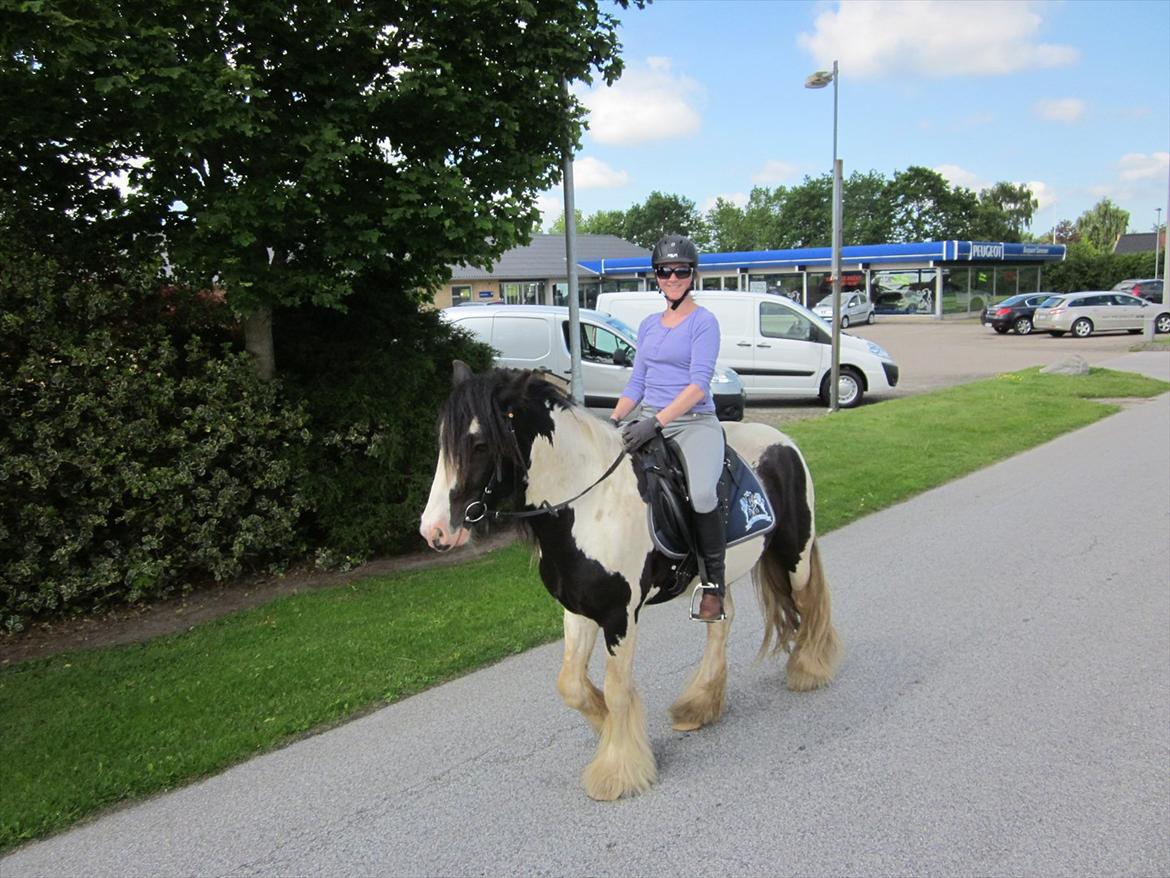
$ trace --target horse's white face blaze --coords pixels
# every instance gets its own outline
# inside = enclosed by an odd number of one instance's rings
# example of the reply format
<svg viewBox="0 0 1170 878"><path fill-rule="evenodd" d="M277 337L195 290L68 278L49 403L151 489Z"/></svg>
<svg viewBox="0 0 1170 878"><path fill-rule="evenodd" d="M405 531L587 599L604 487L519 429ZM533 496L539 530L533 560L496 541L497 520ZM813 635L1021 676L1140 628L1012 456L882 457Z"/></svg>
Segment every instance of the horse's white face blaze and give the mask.
<svg viewBox="0 0 1170 878"><path fill-rule="evenodd" d="M420 523L420 534L431 547L439 551L446 551L463 545L470 539L470 531L463 522L462 518L465 507L458 510L451 509L451 499L458 485L458 474L453 462L444 454L440 441L440 450L427 505L423 512ZM454 511L458 512L459 524L454 523ZM473 420L471 433L476 432L477 426Z"/></svg>

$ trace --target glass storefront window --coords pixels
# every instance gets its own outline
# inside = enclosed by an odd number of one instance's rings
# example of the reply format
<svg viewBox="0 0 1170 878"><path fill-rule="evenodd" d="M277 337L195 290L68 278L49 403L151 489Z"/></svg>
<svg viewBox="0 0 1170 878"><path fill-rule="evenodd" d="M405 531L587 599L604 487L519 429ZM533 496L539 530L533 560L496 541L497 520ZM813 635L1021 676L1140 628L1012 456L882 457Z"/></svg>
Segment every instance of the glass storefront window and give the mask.
<svg viewBox="0 0 1170 878"><path fill-rule="evenodd" d="M451 299L451 305L454 306L462 303L471 301L471 293L472 287L469 285L452 286Z"/></svg>
<svg viewBox="0 0 1170 878"><path fill-rule="evenodd" d="M544 296L544 284L540 282L513 282L502 284L503 299L506 304L542 304Z"/></svg>
<svg viewBox="0 0 1170 878"><path fill-rule="evenodd" d="M802 302L804 285L803 274L796 272L772 272L768 273L749 273L747 280L749 290L783 295L797 302Z"/></svg>
<svg viewBox="0 0 1170 878"><path fill-rule="evenodd" d="M871 272L869 296L874 303L876 314L934 314L935 269L916 269L912 270L894 270Z"/></svg>

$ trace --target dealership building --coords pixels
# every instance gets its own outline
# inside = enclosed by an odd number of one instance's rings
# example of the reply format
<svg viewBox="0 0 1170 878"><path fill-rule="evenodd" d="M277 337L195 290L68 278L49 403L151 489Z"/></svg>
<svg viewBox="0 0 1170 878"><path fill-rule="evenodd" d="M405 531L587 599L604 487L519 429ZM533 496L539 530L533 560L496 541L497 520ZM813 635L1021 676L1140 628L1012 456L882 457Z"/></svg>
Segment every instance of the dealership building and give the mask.
<svg viewBox="0 0 1170 878"><path fill-rule="evenodd" d="M877 314L918 315L928 319L977 314L985 305L1016 294L1043 290L1043 265L1065 259L1065 245L951 240L915 243L848 246L841 249L842 291L859 291L873 300ZM508 251L488 271L465 266L452 267L452 280L435 294L434 305L440 307L475 301L487 303L566 304L567 274L563 235L537 235L531 244ZM812 307L831 290L831 247L700 254L698 287L705 290L745 290L776 293ZM579 235L577 239L577 272L581 304L591 308L600 292L656 289L656 283L650 263L650 253L614 236Z"/></svg>

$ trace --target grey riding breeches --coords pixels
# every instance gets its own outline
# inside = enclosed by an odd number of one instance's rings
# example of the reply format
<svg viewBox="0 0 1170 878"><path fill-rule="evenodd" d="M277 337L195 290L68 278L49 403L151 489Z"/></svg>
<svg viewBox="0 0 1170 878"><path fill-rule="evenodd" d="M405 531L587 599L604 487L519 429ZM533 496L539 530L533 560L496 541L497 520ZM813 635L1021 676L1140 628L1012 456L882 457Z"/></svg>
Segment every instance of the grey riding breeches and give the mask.
<svg viewBox="0 0 1170 878"><path fill-rule="evenodd" d="M708 412L691 412L676 418L663 428L663 436L676 442L682 453L693 508L698 513L710 512L717 507L717 487L722 469L724 454L724 440L722 428L715 414ZM641 412L644 417L650 417L657 413L658 409L643 405Z"/></svg>

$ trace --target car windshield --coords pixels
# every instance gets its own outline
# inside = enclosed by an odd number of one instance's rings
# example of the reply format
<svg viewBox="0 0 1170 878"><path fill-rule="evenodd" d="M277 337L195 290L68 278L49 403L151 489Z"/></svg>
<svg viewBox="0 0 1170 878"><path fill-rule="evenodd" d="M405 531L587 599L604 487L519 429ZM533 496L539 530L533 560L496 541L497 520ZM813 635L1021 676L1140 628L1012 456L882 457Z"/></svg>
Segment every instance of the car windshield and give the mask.
<svg viewBox="0 0 1170 878"><path fill-rule="evenodd" d="M607 314L599 314L598 317L608 326L632 346L636 343L637 332L618 318L612 316Z"/></svg>
<svg viewBox="0 0 1170 878"><path fill-rule="evenodd" d="M1049 308L1057 307L1065 301L1061 296L1050 296L1041 303L1040 307Z"/></svg>

